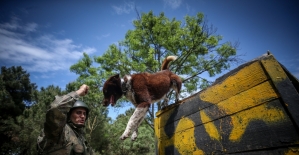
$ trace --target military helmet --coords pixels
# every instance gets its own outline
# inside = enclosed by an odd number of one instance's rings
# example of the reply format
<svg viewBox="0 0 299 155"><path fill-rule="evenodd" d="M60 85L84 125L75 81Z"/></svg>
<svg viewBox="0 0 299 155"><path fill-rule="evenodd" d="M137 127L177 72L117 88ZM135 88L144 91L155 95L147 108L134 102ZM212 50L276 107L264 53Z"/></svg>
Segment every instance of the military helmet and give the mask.
<svg viewBox="0 0 299 155"><path fill-rule="evenodd" d="M85 103L79 100L77 100L72 107L69 112L70 113L71 113L73 109L78 108L82 108L86 109L86 121L88 118L89 108L88 107Z"/></svg>

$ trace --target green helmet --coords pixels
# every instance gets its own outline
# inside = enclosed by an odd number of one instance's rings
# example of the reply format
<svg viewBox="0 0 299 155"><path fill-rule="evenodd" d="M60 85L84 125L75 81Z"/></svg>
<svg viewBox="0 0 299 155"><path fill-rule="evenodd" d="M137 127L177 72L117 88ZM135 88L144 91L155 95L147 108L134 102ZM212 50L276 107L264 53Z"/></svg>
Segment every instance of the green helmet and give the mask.
<svg viewBox="0 0 299 155"><path fill-rule="evenodd" d="M77 100L74 104L72 108L70 109L69 113L71 113L73 109L78 108L84 108L86 111L86 121L88 118L89 108L88 107L85 103L79 100Z"/></svg>

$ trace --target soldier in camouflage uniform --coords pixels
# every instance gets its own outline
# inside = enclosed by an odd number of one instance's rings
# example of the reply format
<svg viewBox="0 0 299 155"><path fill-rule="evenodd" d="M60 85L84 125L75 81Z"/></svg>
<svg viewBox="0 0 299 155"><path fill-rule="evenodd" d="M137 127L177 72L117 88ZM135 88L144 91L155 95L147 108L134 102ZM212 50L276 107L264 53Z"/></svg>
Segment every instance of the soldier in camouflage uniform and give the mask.
<svg viewBox="0 0 299 155"><path fill-rule="evenodd" d="M92 155L92 150L85 140L84 135L83 129L86 121L88 117L89 109L87 105L83 101L78 100L80 96L83 96L87 94L89 87L84 84L76 92L72 92L66 95L62 96L56 96L54 101L51 104L51 108L47 111L46 116L46 120L43 131L37 140L37 145L39 154L60 155Z"/></svg>

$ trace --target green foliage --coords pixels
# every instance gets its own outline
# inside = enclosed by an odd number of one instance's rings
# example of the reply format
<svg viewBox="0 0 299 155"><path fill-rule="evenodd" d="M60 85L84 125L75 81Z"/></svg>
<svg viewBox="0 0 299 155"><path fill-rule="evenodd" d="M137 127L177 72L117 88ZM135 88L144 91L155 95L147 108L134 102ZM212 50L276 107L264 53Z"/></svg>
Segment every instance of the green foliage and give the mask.
<svg viewBox="0 0 299 155"><path fill-rule="evenodd" d="M222 42L222 36L216 34L216 30L212 26L208 26L203 14L199 13L195 16L186 16L184 22L178 21L174 18L170 20L162 13L156 15L151 11L148 13L144 13L135 20L133 22L135 29L127 32L124 40L119 42L119 47L116 45L111 45L106 52L101 56L95 57L95 61L99 64L98 70L104 70L109 76L118 73L122 75L143 72L149 72L151 73L159 71L161 64L165 57L169 55L175 55L179 58L171 65L171 70L181 76L184 81L184 86L181 94L189 94L207 87L212 82L200 76L202 73L207 72L210 76L214 76L229 68L231 63L236 63L240 60L237 59L236 52L237 44L233 45L229 42ZM187 97L182 95L182 98Z"/></svg>
<svg viewBox="0 0 299 155"><path fill-rule="evenodd" d="M16 152L20 152L21 148L19 146L20 137L19 132L21 128L18 123L18 116L22 115L24 111L26 106L32 105L35 101L37 96L36 87L35 83L31 83L29 77L30 75L23 70L21 66L16 67L14 66L10 68L2 67L1 66L0 85L0 100L1 104L0 109L0 135L1 143L0 141L1 151L0 149L1 154L12 154Z"/></svg>
<svg viewBox="0 0 299 155"><path fill-rule="evenodd" d="M241 60L236 55L237 42L234 46L231 42L222 42L223 37L217 34L213 26L208 26L203 14L199 13L195 16L186 16L184 21L179 21L174 18L169 20L163 13L156 15L152 11L138 15L138 19L133 21L134 29L127 32L124 40L120 41L118 45L110 45L107 51L101 56L94 56L94 62L98 66L93 70L98 73L88 77L100 82L96 84L101 89L105 79L115 74L123 75L144 72L154 73L160 70L162 61L169 55L175 55L179 58L171 64L170 70L181 76L184 85L181 91L181 99L185 97L209 86L212 82L201 76L205 72L211 77L216 75L229 68L231 63L237 63ZM173 102L173 91L167 95L171 102ZM124 99L117 103L118 107L127 100ZM82 64L82 60L73 66ZM153 108L151 111L152 119L153 118ZM90 69L93 66L88 66Z"/></svg>
<svg viewBox="0 0 299 155"><path fill-rule="evenodd" d="M51 85L46 88L41 87L41 91L37 92L37 97L36 104L33 105L25 109L22 115L18 116L15 123L13 123L14 129L17 134L15 138L14 136L16 146L13 149L14 153L21 154L37 154L36 149L36 140L42 129L45 121L45 114L53 100L55 99L54 96L62 94L61 88Z"/></svg>
<svg viewBox="0 0 299 155"><path fill-rule="evenodd" d="M78 90L82 84L87 84L90 88L87 95L79 99L88 105L90 110L85 129L86 135L86 139L91 145L91 146L96 152L101 153L104 149L109 141L109 137L105 137L107 129L108 131L107 125L110 119L107 118L108 112L107 108L103 107L100 103L102 97L102 93L100 91L97 86L99 83L98 76L93 74L93 67L90 67L93 61L89 56L85 54L83 59L80 60L78 64L71 66L71 70L76 72L80 75L77 81L67 84L66 88L66 92L69 92Z"/></svg>
<svg viewBox="0 0 299 155"><path fill-rule="evenodd" d="M181 92L181 98L208 87L211 82L200 76L202 73L207 72L210 76L214 76L229 68L231 63L237 63L238 59L236 55L237 44L233 46L231 42L222 42L222 36L216 34L216 30L212 26L208 26L202 13L199 13L195 16L186 16L184 22L174 19L169 19L162 13L156 15L151 11L148 13L143 13L138 19L133 21L134 29L127 32L123 41L120 41L118 45L113 44L109 46L108 50L101 56L94 56L93 60L85 53L84 58L71 67L71 71L79 74L81 83L87 83L97 87L101 90L103 84L108 77L117 74L123 75L144 72L154 73L160 70L161 64L165 57L169 55L175 55L179 57L171 66L171 70L182 77L184 86ZM125 99L119 101L117 106L121 106ZM173 92L166 95L171 99ZM92 66L97 65L97 67Z"/></svg>
<svg viewBox="0 0 299 155"><path fill-rule="evenodd" d="M106 137L109 137L109 142L107 146L103 152L103 154L121 154L125 155L130 154L130 155L149 154L154 154L155 150L154 142L155 142L153 129L148 126L145 122L142 123L138 129L138 137L135 141L131 141L130 138L127 139L123 141L119 140L119 138L126 127L127 124L129 119L132 115L135 109L132 108L127 110L124 114L119 115L113 123L109 124L109 129L106 133Z"/></svg>
<svg viewBox="0 0 299 155"><path fill-rule="evenodd" d="M217 34L213 26L208 26L203 14L199 13L195 16L186 16L184 21L179 21L174 18L170 19L165 16L163 12L158 15L156 15L152 11L138 15L138 19L133 21L134 29L127 31L124 39L117 44L112 44L102 56L94 56L93 59L85 53L83 58L71 67L71 71L79 75L78 81L81 83L86 83L97 90L101 90L106 79L111 76L117 74L123 75L144 72L154 73L160 70L162 62L168 55L175 55L179 58L171 64L170 70L181 76L183 83L183 87L181 91L181 99L209 86L213 82L201 77L202 73L206 73L210 76L214 76L229 68L231 63L237 63L241 60L236 55L237 42L234 46L231 42L222 42L223 37ZM121 143L118 141L118 137L123 132L119 129L125 129L125 116L119 116L116 121L111 125L105 124L101 127L109 129L106 135L102 135L103 139L111 138L106 148L98 152L109 154L126 154L129 149L134 149L136 142L125 141ZM149 123L148 127L152 130L143 131L143 133L150 132L151 134L144 135L153 135L154 104L149 113ZM93 100L100 101L103 97L101 91L95 91L91 95ZM170 100L170 102L174 102L173 91L166 95ZM127 99L123 98L115 106L122 106L123 103L127 103ZM145 139L139 136L137 140L141 141ZM159 102L158 109L161 109ZM139 130L143 130L141 126ZM95 130L94 132L100 133Z"/></svg>
<svg viewBox="0 0 299 155"><path fill-rule="evenodd" d="M21 66L16 67L14 66L10 68L2 67L1 68L1 76L0 76L2 88L4 88L5 89L1 90L1 94L3 101L0 109L1 117L2 118L15 117L21 114L25 108L26 105L29 106L33 103L32 100L33 96L32 92L37 88L35 84L36 83L30 83L29 74L24 71Z"/></svg>
<svg viewBox="0 0 299 155"><path fill-rule="evenodd" d="M125 38L117 44L112 44L102 56L97 56L91 57L85 53L82 58L75 64L71 66L70 70L80 76L75 81L66 85L66 91L61 91L61 89L52 85L37 91L35 84L30 82L29 75L21 67L1 68L0 83L0 101L1 105L0 110L0 129L1 147L0 154L36 154L35 149L37 136L43 127L46 111L53 100L55 95L62 95L78 89L82 84L86 84L90 86L89 94L82 98L82 99L91 109L86 125L86 138L94 150L99 154L154 154L154 139L153 122L155 109L153 104L146 119L139 128L139 134L137 140L133 142L129 139L122 141L119 138L124 130L129 118L132 114L134 109L130 109L123 115L119 115L115 121L111 121L107 116L108 112L107 108L101 106L103 95L101 91L105 80L112 75L117 74L123 75L144 72L154 73L160 70L162 61L169 55L175 55L179 58L171 64L170 70L181 76L183 83L183 88L181 92L181 99L208 86L213 82L201 77L202 73L206 73L210 76L214 76L229 68L231 63L238 63L240 60L236 54L237 45L230 42L224 42L222 36L217 34L213 26L208 26L203 14L199 13L195 16L186 16L183 21L179 21L174 18L170 19L165 16L163 12L157 15L151 11L143 14L133 21L134 29L130 30L126 33ZM115 106L121 106L128 101L123 97ZM166 95L173 103L173 91Z"/></svg>

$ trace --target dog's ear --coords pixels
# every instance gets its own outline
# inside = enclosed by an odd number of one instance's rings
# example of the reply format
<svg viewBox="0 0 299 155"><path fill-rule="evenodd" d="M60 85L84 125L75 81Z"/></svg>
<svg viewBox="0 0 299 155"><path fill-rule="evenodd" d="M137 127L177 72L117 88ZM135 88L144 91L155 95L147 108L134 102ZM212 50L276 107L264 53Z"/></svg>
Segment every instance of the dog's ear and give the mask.
<svg viewBox="0 0 299 155"><path fill-rule="evenodd" d="M120 78L119 74L115 74L117 75L114 75L110 77L110 81L116 81L120 80Z"/></svg>
<svg viewBox="0 0 299 155"><path fill-rule="evenodd" d="M119 78L119 74L115 74L117 75L113 75L112 77Z"/></svg>

